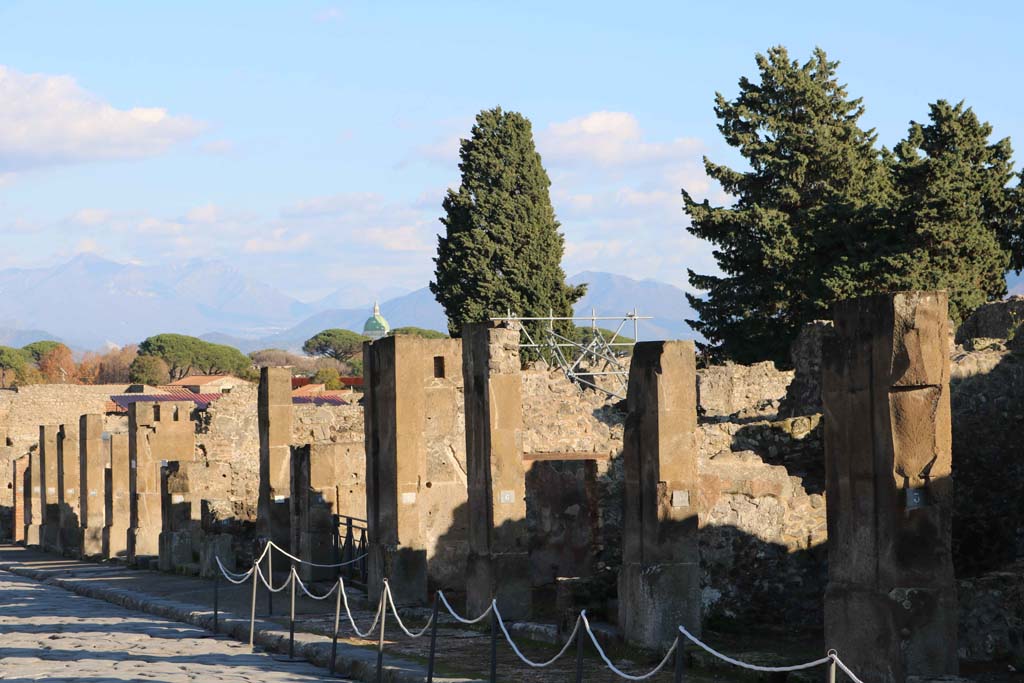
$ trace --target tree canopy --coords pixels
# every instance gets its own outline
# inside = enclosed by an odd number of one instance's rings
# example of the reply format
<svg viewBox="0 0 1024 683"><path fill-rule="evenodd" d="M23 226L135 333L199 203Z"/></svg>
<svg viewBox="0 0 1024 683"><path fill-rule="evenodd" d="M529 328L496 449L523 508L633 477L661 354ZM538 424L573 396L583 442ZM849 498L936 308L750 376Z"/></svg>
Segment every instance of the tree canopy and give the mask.
<svg viewBox="0 0 1024 683"><path fill-rule="evenodd" d="M876 134L858 125L865 108L836 78L838 64L818 48L805 64L790 59L785 48L776 47L756 57L759 80L739 79L739 95L732 101L717 93L715 109L723 139L747 161L748 170L738 171L705 159L705 171L735 200L732 205L714 207L683 190L684 208L691 219L690 233L712 242L720 275L689 273L690 284L704 295L687 295L700 319L687 322L708 341L702 348L710 357L747 363L767 359L787 364L789 347L803 323L823 315L835 300L876 292L918 288L948 288L955 322L983 301L1004 294L1003 278L1013 241L1021 238L1015 219L1016 191L1005 187L1012 176L1009 141L987 142L992 128L980 122L970 109L940 101L932 106L930 124L911 123L909 135L893 152L876 146Z"/></svg>
<svg viewBox="0 0 1024 683"><path fill-rule="evenodd" d="M229 374L246 377L250 372L252 363L249 358L233 347L209 342L191 336L167 333L151 336L139 344L138 352L140 356L156 356L167 364L171 380L176 380L191 374L198 373L210 375Z"/></svg>
<svg viewBox="0 0 1024 683"><path fill-rule="evenodd" d="M449 338L449 335L435 330L412 326L405 326L391 330L391 335L407 335L416 336L429 339L440 339Z"/></svg>
<svg viewBox="0 0 1024 683"><path fill-rule="evenodd" d="M138 355L131 363L129 369L129 380L134 383L156 386L168 383L170 375L168 365L162 358L151 355Z"/></svg>
<svg viewBox="0 0 1024 683"><path fill-rule="evenodd" d="M60 347L68 348L60 342L51 340L41 340L28 344L21 349L28 354L34 362L38 363L45 355Z"/></svg>
<svg viewBox="0 0 1024 683"><path fill-rule="evenodd" d="M465 323L481 322L510 311L520 316L572 316L572 306L585 292L585 286L568 286L561 264L565 244L549 196L550 181L535 148L530 121L520 113L502 111L501 107L479 112L469 138L460 142L461 183L457 190L449 189L443 202L445 234L439 237L434 280L429 287L446 312L450 335L459 336ZM571 332L571 325L565 325L565 332Z"/></svg>
<svg viewBox="0 0 1024 683"><path fill-rule="evenodd" d="M348 330L337 328L324 330L307 340L303 345L303 351L309 355L329 357L342 362L348 362L354 356L361 353L362 344L370 339L363 335Z"/></svg>

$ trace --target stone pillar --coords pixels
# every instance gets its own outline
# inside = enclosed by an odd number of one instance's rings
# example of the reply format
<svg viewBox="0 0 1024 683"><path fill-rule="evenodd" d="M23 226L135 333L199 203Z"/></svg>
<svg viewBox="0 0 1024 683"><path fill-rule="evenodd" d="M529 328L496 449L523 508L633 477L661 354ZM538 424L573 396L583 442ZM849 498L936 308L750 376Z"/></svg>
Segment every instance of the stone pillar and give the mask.
<svg viewBox="0 0 1024 683"><path fill-rule="evenodd" d="M60 531L58 541L60 552L66 556L77 557L80 553L81 543L80 472L80 447L78 435L78 424L69 424L60 426L57 443L58 451L58 497L60 513Z"/></svg>
<svg viewBox="0 0 1024 683"><path fill-rule="evenodd" d="M43 519L42 470L43 468L40 447L30 451L28 467L26 471L25 500L25 518L24 539L26 546L35 547L41 547L43 533L42 529Z"/></svg>
<svg viewBox="0 0 1024 683"><path fill-rule="evenodd" d="M103 556L103 537L106 526L106 468L108 463L109 451L104 448L103 416L99 414L81 415L79 423L79 436L80 450L79 454L81 505L81 557L86 558Z"/></svg>
<svg viewBox="0 0 1024 683"><path fill-rule="evenodd" d="M41 425L40 430L39 446L41 477L40 484L41 488L42 510L41 546L46 550L59 551L60 520L59 491L59 465L58 444L60 427L56 425Z"/></svg>
<svg viewBox="0 0 1024 683"><path fill-rule="evenodd" d="M679 624L698 636L701 632L701 595L698 539L699 475L698 470L696 373L694 343L685 340L636 343L630 367L627 401L628 415L624 434L623 457L624 476L623 563L619 576L619 625L627 642L653 649L667 646L677 636Z"/></svg>
<svg viewBox="0 0 1024 683"><path fill-rule="evenodd" d="M258 392L258 413L260 448L260 477L257 513L259 534L271 539L281 547L288 550L290 545L290 508L288 498L290 491L290 456L293 410L291 380L291 369L283 367L262 367Z"/></svg>
<svg viewBox="0 0 1024 683"><path fill-rule="evenodd" d="M320 564L329 564L338 562L336 542L338 531L334 523L334 515L338 514L340 509L338 458L340 444L315 444L292 447L290 460L292 469L290 501L291 509L291 546L295 554L305 560ZM303 563L296 568L304 581L315 580L331 580L337 576L337 569L317 568Z"/></svg>
<svg viewBox="0 0 1024 683"><path fill-rule="evenodd" d="M108 559L127 558L128 536L131 523L131 498L130 491L131 483L128 433L114 433L104 436L104 446L109 462L109 466L105 473L107 481L105 492L106 525L103 534L103 556Z"/></svg>
<svg viewBox="0 0 1024 683"><path fill-rule="evenodd" d="M201 505L195 494L201 487L200 483L191 481L193 477L202 478L208 473L202 463L171 461L161 467L161 509L162 519L160 537L159 570L171 572L185 568L190 564L192 571L183 573L198 573L195 553L193 547L193 535L200 525Z"/></svg>
<svg viewBox="0 0 1024 683"><path fill-rule="evenodd" d="M26 518L28 514L28 498L27 493L31 487L28 469L29 458L25 456L12 460L13 511L12 518L12 542L17 543L24 543ZM0 448L0 454L4 450Z"/></svg>
<svg viewBox="0 0 1024 683"><path fill-rule="evenodd" d="M902 683L912 676L928 677L957 674L957 604L951 550L951 509L952 505L948 306L945 292L904 292L843 301L834 306L835 335L827 341L823 361L823 392L826 463L826 492L829 546L829 582L825 599L825 640L862 679L884 683Z"/></svg>
<svg viewBox="0 0 1024 683"><path fill-rule="evenodd" d="M422 535L419 498L427 474L423 430L425 398L422 356L417 351L417 339L403 336L389 336L364 345L364 423L366 463L368 536L370 544L368 562L368 590L371 603L379 599L383 578L388 578L396 601L402 603L425 603L427 599L427 552Z"/></svg>
<svg viewBox="0 0 1024 683"><path fill-rule="evenodd" d="M513 620L528 617L531 611L531 592L526 515L525 464L523 459L522 430L521 363L519 353L519 328L482 323L465 326L463 330L463 371L465 386L465 411L469 522L469 553L467 563L467 612L475 615L485 610L493 598L497 598L502 615Z"/></svg>
<svg viewBox="0 0 1024 683"><path fill-rule="evenodd" d="M131 528L128 535L128 559L135 564L141 557L156 557L159 553L159 538L163 522L161 490L161 466L170 461L192 461L195 456L195 427L190 415L195 405L190 401L178 402L135 402L129 406L129 441L131 512Z"/></svg>

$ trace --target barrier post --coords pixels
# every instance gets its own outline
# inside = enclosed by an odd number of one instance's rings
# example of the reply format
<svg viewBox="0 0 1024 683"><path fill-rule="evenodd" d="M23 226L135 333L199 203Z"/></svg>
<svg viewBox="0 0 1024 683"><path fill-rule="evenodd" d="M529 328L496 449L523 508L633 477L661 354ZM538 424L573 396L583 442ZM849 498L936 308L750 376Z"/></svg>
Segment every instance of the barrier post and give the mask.
<svg viewBox="0 0 1024 683"><path fill-rule="evenodd" d="M219 602L219 593L220 571L219 566L215 573L214 582L213 611L213 630L215 634L218 632Z"/></svg>
<svg viewBox="0 0 1024 683"><path fill-rule="evenodd" d="M491 612L491 627L490 650L490 672L489 679L490 683L496 683L497 631L498 627L497 618L498 612L496 604L496 599L492 599Z"/></svg>
<svg viewBox="0 0 1024 683"><path fill-rule="evenodd" d="M576 683L583 683L583 665L585 641L584 639L585 631L580 622L582 621L582 613L577 622L577 645L576 668Z"/></svg>
<svg viewBox="0 0 1024 683"><path fill-rule="evenodd" d="M383 683L383 653L385 626L387 607L387 590L381 591L380 612L380 628L378 644L377 661L377 675L376 679L377 683ZM385 580L385 589L387 588L386 579Z"/></svg>
<svg viewBox="0 0 1024 683"><path fill-rule="evenodd" d="M267 543L267 572L268 594L268 616L273 616L273 590L271 590L273 583L273 568L272 563L273 547L272 542L268 538Z"/></svg>
<svg viewBox="0 0 1024 683"><path fill-rule="evenodd" d="M295 616L297 574L293 563L289 576L291 583L290 623L289 628L290 632L289 639L289 658L294 659Z"/></svg>
<svg viewBox="0 0 1024 683"><path fill-rule="evenodd" d="M258 566L255 562L252 570L253 582L251 602L250 634L249 643L251 649L254 644L254 635L255 615L256 603L257 583L259 579Z"/></svg>
<svg viewBox="0 0 1024 683"><path fill-rule="evenodd" d="M837 667L835 657L831 657L831 660L829 665L828 678L829 683L836 683L837 677Z"/></svg>
<svg viewBox="0 0 1024 683"><path fill-rule="evenodd" d="M678 635L676 641L676 651L674 661L674 666L673 683L682 683L684 679L685 658L685 649L684 645L685 641L681 635Z"/></svg>
<svg viewBox="0 0 1024 683"><path fill-rule="evenodd" d="M440 591L436 591L435 594L432 615L431 636L428 663L426 683L433 683L433 678L435 661L436 645L436 641L438 626L439 595Z"/></svg>
<svg viewBox="0 0 1024 683"><path fill-rule="evenodd" d="M336 601L336 607L334 625L332 640L331 654L329 666L329 671L332 676L335 674L338 634L339 629L340 613L342 597L342 592L345 586L339 577L338 584L338 593Z"/></svg>

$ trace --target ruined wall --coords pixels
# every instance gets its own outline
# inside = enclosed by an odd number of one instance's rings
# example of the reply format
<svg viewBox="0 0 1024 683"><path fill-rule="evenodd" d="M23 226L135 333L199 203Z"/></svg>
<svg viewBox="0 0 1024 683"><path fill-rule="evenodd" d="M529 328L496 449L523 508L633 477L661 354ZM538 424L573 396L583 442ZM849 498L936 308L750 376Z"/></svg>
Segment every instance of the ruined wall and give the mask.
<svg viewBox="0 0 1024 683"><path fill-rule="evenodd" d="M327 405L317 405L310 403L293 405L293 421L292 444L303 444L333 442L363 442L363 407L358 403L343 406Z"/></svg>
<svg viewBox="0 0 1024 683"><path fill-rule="evenodd" d="M81 415L89 413L105 413L110 396L125 393L127 385L93 385L41 384L22 387L17 390L0 390L0 435L6 433L19 455L27 452L30 446L38 441L38 429L40 424L77 424ZM108 415L107 431L123 431L127 429L127 417L122 415Z"/></svg>
<svg viewBox="0 0 1024 683"><path fill-rule="evenodd" d="M736 415L741 418L776 414L793 376L793 371L778 371L771 361L748 365L730 363L698 369L697 378L699 411L702 417L710 418Z"/></svg>
<svg viewBox="0 0 1024 683"><path fill-rule="evenodd" d="M210 476L219 479L219 484L211 482L203 486L203 498L216 502L212 507L212 513L220 520L231 519L238 522L255 521L259 484L259 436L257 414L257 387L253 385L240 385L210 404L207 409L196 413L196 460L210 470Z"/></svg>

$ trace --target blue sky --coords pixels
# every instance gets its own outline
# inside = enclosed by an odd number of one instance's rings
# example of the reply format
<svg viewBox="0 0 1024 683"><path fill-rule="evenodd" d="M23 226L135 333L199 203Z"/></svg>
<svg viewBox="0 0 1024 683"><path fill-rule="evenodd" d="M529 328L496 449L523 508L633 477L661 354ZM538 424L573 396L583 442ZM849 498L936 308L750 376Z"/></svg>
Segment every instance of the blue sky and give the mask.
<svg viewBox="0 0 1024 683"><path fill-rule="evenodd" d="M552 196L567 239L566 270L598 269L685 285L685 268L712 269L710 247L686 235L678 188L722 200L701 170L701 155L734 164L735 154L721 143L711 105L716 89L732 97L740 75L754 75L753 54L779 43L803 60L817 44L841 61L840 78L868 105L864 123L877 128L882 143L892 146L935 99L965 100L1002 135L1024 142L1016 77L1024 63L1024 44L1018 36L1024 12L1017 3L684 3L532 2L172 3L0 2L0 267L50 265L83 250L153 265L200 256L228 260L245 272L306 300L340 288L383 294L423 286L429 279L443 191L458 181L457 144L479 109L499 105L528 115L553 184Z"/></svg>

